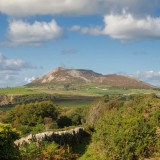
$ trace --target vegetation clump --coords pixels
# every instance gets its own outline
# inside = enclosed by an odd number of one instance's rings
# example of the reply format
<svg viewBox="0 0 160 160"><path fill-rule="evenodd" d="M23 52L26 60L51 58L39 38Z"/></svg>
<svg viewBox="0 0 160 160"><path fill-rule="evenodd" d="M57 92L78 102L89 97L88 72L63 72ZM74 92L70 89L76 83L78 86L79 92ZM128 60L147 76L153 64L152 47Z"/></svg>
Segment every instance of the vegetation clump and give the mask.
<svg viewBox="0 0 160 160"><path fill-rule="evenodd" d="M40 132L44 130L46 125L46 127L53 125L52 126L53 128L56 120L57 120L58 116L58 110L56 106L50 101L44 101L42 102L38 102L20 105L18 105L13 109L7 112L3 120L5 123L9 123L11 124L19 130L20 130L22 134L25 134L31 132L31 131L36 132Z"/></svg>
<svg viewBox="0 0 160 160"><path fill-rule="evenodd" d="M20 158L20 154L18 148L14 143L15 140L19 138L19 135L16 130L11 127L12 126L8 124L4 124L0 123L0 159L5 160L18 160Z"/></svg>
<svg viewBox="0 0 160 160"><path fill-rule="evenodd" d="M159 105L160 101L156 96L150 95L145 96L136 96L130 97L126 100L124 104L118 107L119 108L115 107L106 111L106 106L104 110L105 114L99 119L94 128L95 132L93 134L92 138L92 142L89 146L86 153L80 158L81 160L85 159L89 160L93 160L97 159L102 160L123 160L121 159L130 160L136 160L145 158L151 156L155 152L156 152L159 146L159 139L156 131L159 125L159 121L160 115L159 113L160 109Z"/></svg>
<svg viewBox="0 0 160 160"><path fill-rule="evenodd" d="M56 106L53 102L49 101L38 102L20 105L18 105L3 115L4 112L1 112L0 120L11 125L1 124L0 122L0 147L2 148L0 151L0 159L18 159L21 155L21 159L27 160L28 159L34 160L35 159L51 159L70 160L74 159L85 160L136 160L154 157L155 154L159 155L160 141L160 98L153 94L148 95L133 95L129 96L119 95L106 95L93 102L91 106L87 109L68 107L61 108ZM70 141L73 143L68 143L68 140L72 140L70 136L66 136L64 143L60 143L54 139L46 141L34 141L30 144L24 144L20 146L15 146L14 142L19 136L16 131L10 125L17 128L21 135L46 131L48 130L59 129L69 126L75 126L82 125L87 131L87 136L82 136L78 142L74 141ZM6 148L10 148L10 153L6 153Z"/></svg>

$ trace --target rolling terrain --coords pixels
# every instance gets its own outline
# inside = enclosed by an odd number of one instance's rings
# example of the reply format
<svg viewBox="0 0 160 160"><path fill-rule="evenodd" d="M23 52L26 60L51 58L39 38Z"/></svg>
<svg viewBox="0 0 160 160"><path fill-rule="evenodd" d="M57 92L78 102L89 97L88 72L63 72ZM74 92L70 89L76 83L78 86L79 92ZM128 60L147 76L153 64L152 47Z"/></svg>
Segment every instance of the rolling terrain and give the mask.
<svg viewBox="0 0 160 160"><path fill-rule="evenodd" d="M46 100L50 100L50 97L57 97L53 99L58 99L58 103L67 98L67 105L72 105L72 99L76 99L78 101L82 99L85 101L87 97L87 102L94 98L108 94L109 95L119 95L142 94L147 94L154 93L160 96L159 89L149 84L134 78L121 75L112 74L110 75L105 75L95 72L91 70L77 69L70 69L59 67L52 71L36 79L32 82L26 85L27 86L0 89L0 106L11 104L18 104L23 102L25 103L29 101L39 101L44 99Z"/></svg>

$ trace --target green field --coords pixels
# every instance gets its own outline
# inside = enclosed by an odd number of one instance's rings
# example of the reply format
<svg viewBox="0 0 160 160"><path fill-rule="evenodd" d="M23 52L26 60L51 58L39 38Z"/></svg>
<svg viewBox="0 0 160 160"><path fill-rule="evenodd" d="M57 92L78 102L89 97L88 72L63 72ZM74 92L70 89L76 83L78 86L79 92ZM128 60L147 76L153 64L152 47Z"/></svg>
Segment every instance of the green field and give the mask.
<svg viewBox="0 0 160 160"><path fill-rule="evenodd" d="M50 94L57 96L70 96L68 97L77 96L100 96L108 94L122 94L126 95L135 94L149 94L154 93L158 95L160 95L160 91L151 89L129 89L113 88L107 87L109 86L101 85L97 86L93 85L73 85L72 88L71 88L67 90L64 89L63 85L58 85L60 86L48 87L39 87L35 88L19 87L8 88L0 89L0 95L7 94L24 95L35 94L39 94L43 93Z"/></svg>
<svg viewBox="0 0 160 160"><path fill-rule="evenodd" d="M160 95L160 91L152 89L127 89L115 88L111 88L103 86L97 86L99 87L93 86L80 86L82 87L78 87L75 89L64 90L63 88L54 89L42 88L36 89L40 92L44 93L57 95L64 96L64 95L72 97L73 96L102 96L107 94L112 95L122 95L139 94L149 94L154 93L158 95Z"/></svg>
<svg viewBox="0 0 160 160"><path fill-rule="evenodd" d="M52 99L51 101L54 101L52 102L60 107L65 108L82 108L80 107L84 108L90 106L97 97L91 97L87 96L89 97L85 96L84 97L76 96L66 97L64 96L58 96L60 97L56 97L54 100ZM3 111L7 111L15 107L15 105L18 105L16 104L7 104L9 105L4 105L0 107L1 110ZM37 100L33 101L32 102L32 98L30 101L26 101L17 104L30 103L34 102ZM22 99L22 97L18 97L21 99ZM48 100L50 100L49 98ZM40 94L39 95L40 97Z"/></svg>
<svg viewBox="0 0 160 160"><path fill-rule="evenodd" d="M49 98L44 100L51 100L56 104L61 107L72 107L70 108L83 107L90 106L91 103L98 97L100 97L104 95L122 95L127 96L133 94L149 94L154 93L160 96L160 91L151 89L131 89L109 88L108 86L102 85L97 86L93 85L75 85L71 86L74 87L67 90L64 89L63 85L58 85L60 86L52 87L46 87L48 86L42 87L33 88L21 87L9 88L1 89L0 91L0 95L8 94L9 95L16 95L16 97L19 97L17 103L14 103L16 104L29 103L43 99L48 95ZM10 105L7 105L1 106L1 109L5 111L10 109L10 108L14 107L14 104L12 105L8 104ZM50 99L51 95L53 97Z"/></svg>
<svg viewBox="0 0 160 160"><path fill-rule="evenodd" d="M63 99L59 99L55 101L54 102L54 103L61 107L85 107L90 106L92 102L93 102L95 98L81 98L73 99L69 98L67 99L61 98Z"/></svg>
<svg viewBox="0 0 160 160"><path fill-rule="evenodd" d="M33 94L37 94L41 92L38 90L36 90L24 87L14 87L12 88L8 88L0 89L0 95L7 94L20 95Z"/></svg>

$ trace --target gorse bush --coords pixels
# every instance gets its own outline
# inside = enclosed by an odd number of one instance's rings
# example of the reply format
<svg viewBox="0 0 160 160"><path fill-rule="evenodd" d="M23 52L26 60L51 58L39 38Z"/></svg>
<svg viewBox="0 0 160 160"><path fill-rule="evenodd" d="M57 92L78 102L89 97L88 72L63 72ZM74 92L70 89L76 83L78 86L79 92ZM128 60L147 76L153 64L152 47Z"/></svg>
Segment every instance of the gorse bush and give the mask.
<svg viewBox="0 0 160 160"><path fill-rule="evenodd" d="M49 101L44 101L42 102L38 102L20 105L18 105L14 108L9 111L5 112L3 116L2 122L11 124L14 127L19 131L20 131L21 135L25 135L30 133L32 132L33 134L44 131L46 129L51 129L57 126L58 125L54 124L58 118L59 113L58 108L53 102ZM50 127L46 122L46 120L47 118L51 120L52 122L50 125Z"/></svg>
<svg viewBox="0 0 160 160"><path fill-rule="evenodd" d="M86 117L86 122L90 127L94 127L94 125L97 121L99 119L104 116L105 112L106 112L114 108L120 108L123 104L123 100L120 99L122 98L115 96L107 96L107 95L102 98L96 100L91 106L88 111L88 113Z"/></svg>
<svg viewBox="0 0 160 160"><path fill-rule="evenodd" d="M142 159L146 157L150 157L156 150L159 144L158 143L159 140L156 131L159 124L160 114L159 115L160 109L159 105L160 101L157 97L150 95L145 96L139 96L141 97L135 96L130 97L124 104L119 107L113 107L108 110L105 109L102 117L98 121L95 125L94 129L95 131L92 137L92 142L89 146L86 153L79 159L83 160L93 160L97 159L102 160L135 160Z"/></svg>
<svg viewBox="0 0 160 160"><path fill-rule="evenodd" d="M138 159L142 157L147 157L152 154L157 143L156 128L155 126L154 126L144 117L140 115L134 116L129 115L125 115L125 114L120 112L116 113L114 112L110 112L110 114L105 116L102 120L97 123L95 130L97 131L94 135L93 137L94 141L98 141L101 145L98 148L103 151L103 152L105 159L107 159L112 160L110 159L121 160L123 159L128 160L134 160Z"/></svg>
<svg viewBox="0 0 160 160"><path fill-rule="evenodd" d="M83 109L79 107L80 108L76 108L70 107L72 108L66 107L68 108L59 107L51 101L45 101L41 102L37 102L26 104L21 105L17 105L13 108L10 110L3 113L3 111L0 116L0 121L11 124L14 127L21 133L21 136L24 135L31 133L35 134L36 133L59 128L62 128L75 125L81 125L83 120L84 120Z"/></svg>
<svg viewBox="0 0 160 160"><path fill-rule="evenodd" d="M0 123L0 159L3 160L16 160L20 159L20 156L18 148L14 143L15 140L19 138L19 134L17 133L15 129L12 128L11 125L7 124L4 124Z"/></svg>
<svg viewBox="0 0 160 160"><path fill-rule="evenodd" d="M54 120L56 120L58 116L58 112L55 106L52 102L48 101L43 101L45 102L39 102L22 105L17 105L14 109L7 113L5 121L8 123L11 123L16 126L21 125L35 126L40 123L43 123L45 117L52 118Z"/></svg>
<svg viewBox="0 0 160 160"><path fill-rule="evenodd" d="M67 127L72 125L72 120L66 116L62 116L57 120L57 124L59 128L62 128Z"/></svg>

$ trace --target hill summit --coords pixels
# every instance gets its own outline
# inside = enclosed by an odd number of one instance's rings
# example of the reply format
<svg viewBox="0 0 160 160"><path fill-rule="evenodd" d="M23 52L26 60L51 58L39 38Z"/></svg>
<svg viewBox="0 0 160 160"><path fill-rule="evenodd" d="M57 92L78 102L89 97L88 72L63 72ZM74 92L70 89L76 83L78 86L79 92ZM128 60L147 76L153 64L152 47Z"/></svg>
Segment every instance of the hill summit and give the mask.
<svg viewBox="0 0 160 160"><path fill-rule="evenodd" d="M149 84L134 78L126 76L114 74L105 75L98 73L95 72L91 70L79 69L71 69L60 67L57 68L48 73L43 76L36 79L27 86L31 86L37 85L54 84L96 84L102 84L107 85L111 87L126 88L152 88L153 86Z"/></svg>

